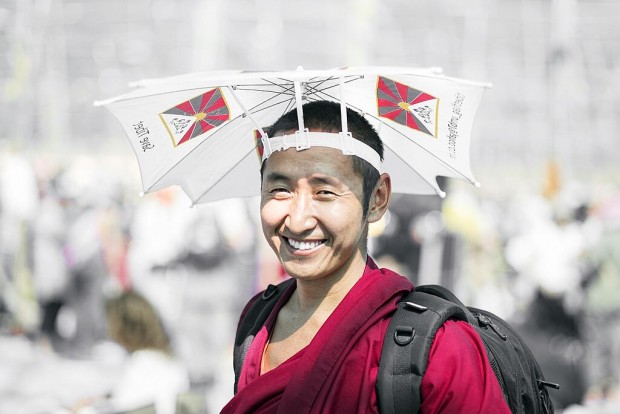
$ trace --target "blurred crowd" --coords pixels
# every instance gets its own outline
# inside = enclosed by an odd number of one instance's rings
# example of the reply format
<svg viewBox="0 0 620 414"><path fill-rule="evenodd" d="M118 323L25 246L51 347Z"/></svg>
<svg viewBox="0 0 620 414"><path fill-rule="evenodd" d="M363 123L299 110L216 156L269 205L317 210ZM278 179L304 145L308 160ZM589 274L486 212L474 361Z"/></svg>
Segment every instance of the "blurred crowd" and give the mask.
<svg viewBox="0 0 620 414"><path fill-rule="evenodd" d="M244 302L257 288L258 257L256 243L256 227L251 200L232 200L194 208L178 189L170 189L139 198L135 184L127 181L126 159L79 156L66 163L14 153L3 154L0 171L0 331L4 337L25 338L33 348L30 360L52 355L72 360L96 362L92 371L100 370L102 360L106 368L102 383L91 386L104 394L122 374L123 357L109 345L113 342L106 316L106 303L126 292L138 292L155 308L169 338L171 352L185 368L191 387L199 394L209 391L209 405L219 408L232 394L232 354L228 355L233 339L236 319ZM72 396L59 389L53 403L47 398L37 405L37 397L26 399L21 378L28 378L28 373L15 364L14 370L6 369L6 377L0 373L0 412L46 412L51 406L70 407L77 401L89 397L89 386L77 383ZM22 411L26 400L34 406L31 411ZM54 389L39 389L39 394L54 394ZM9 368L12 356L10 352L5 357ZM59 369L54 375L72 375ZM126 357L132 352L124 347Z"/></svg>
<svg viewBox="0 0 620 414"><path fill-rule="evenodd" d="M0 153L0 363L7 368L0 376L0 412L116 412L131 409L151 404L161 413L176 412L216 412L232 395L232 342L238 315L249 297L267 284L285 277L264 243L258 222L258 200L230 200L189 208L190 202L178 189L168 189L139 198L125 158L78 156L64 162L12 152ZM417 283L440 283L454 290L465 303L490 310L516 325L544 368L548 380L562 384L560 391L551 391L557 408L570 412L613 412L620 404L620 191L611 185L594 197L585 184L551 185L541 191L502 191L483 193L449 181L448 198L395 196L388 216L371 229L370 251L381 265L393 267ZM144 389L143 372L161 372L176 400L158 401ZM126 335L137 331L153 341L142 343ZM29 381L46 374L49 380ZM184 397L187 411L178 409ZM79 374L79 381L67 378Z"/></svg>

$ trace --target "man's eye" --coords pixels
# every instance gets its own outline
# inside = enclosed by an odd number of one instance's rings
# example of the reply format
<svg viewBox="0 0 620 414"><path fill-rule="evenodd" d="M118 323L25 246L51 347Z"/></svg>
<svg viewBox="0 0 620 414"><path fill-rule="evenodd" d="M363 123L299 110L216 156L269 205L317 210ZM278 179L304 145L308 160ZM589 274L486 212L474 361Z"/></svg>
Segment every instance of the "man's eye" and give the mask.
<svg viewBox="0 0 620 414"><path fill-rule="evenodd" d="M288 189L284 188L273 188L275 189L271 189L270 192L272 194L285 193L289 193Z"/></svg>
<svg viewBox="0 0 620 414"><path fill-rule="evenodd" d="M321 190L317 192L317 195L325 197L332 197L336 195L334 192L327 190Z"/></svg>

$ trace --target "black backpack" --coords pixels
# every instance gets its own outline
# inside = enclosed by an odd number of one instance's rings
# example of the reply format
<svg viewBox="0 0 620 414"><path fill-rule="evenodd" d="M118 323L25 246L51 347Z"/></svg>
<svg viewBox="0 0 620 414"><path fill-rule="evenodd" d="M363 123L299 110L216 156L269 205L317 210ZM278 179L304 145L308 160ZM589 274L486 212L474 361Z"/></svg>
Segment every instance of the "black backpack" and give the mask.
<svg viewBox="0 0 620 414"><path fill-rule="evenodd" d="M474 326L484 342L490 363L502 389L505 398L513 413L553 413L554 409L548 394L547 387L560 388L557 384L545 381L543 373L530 350L510 325L490 312L465 306L448 290L440 286L428 285L418 287L403 298L391 320L384 341L376 387L380 412L384 414L417 412L421 404L420 385L427 366L429 352L436 332L447 319L463 320ZM292 282L292 278L278 285L269 285L263 293L256 296L251 302L238 326L234 350L235 394L243 361L250 345L276 304L277 300Z"/></svg>
<svg viewBox="0 0 620 414"><path fill-rule="evenodd" d="M512 413L526 414L535 413L553 414L554 409L548 393L548 387L559 389L559 385L545 381L543 373L532 352L513 328L506 322L490 312L471 307L467 307L448 289L435 285L424 285L418 287L403 298L391 320L385 336L376 387L380 412L384 414L411 412L411 407L419 407L421 403L420 385L427 366L429 352L436 332L446 320L453 319L465 321L471 324L477 331L484 343L489 361Z"/></svg>

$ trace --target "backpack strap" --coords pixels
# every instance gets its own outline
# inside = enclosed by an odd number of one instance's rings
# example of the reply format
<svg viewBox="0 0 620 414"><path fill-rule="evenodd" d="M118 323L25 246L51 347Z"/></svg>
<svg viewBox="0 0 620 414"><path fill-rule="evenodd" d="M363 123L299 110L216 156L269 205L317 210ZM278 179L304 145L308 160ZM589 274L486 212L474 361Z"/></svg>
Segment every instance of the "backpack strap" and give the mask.
<svg viewBox="0 0 620 414"><path fill-rule="evenodd" d="M461 307L467 317L467 322L474 326L478 326L478 321L476 318L466 305L462 303L458 297L454 293L448 289L442 286L438 285L432 285L422 285L417 287L416 290L418 292L422 292L430 294L446 300Z"/></svg>
<svg viewBox="0 0 620 414"><path fill-rule="evenodd" d="M413 413L418 411L421 405L420 385L427 367L428 359L432 343L437 331L446 320L453 319L467 321L467 316L464 310L459 305L432 294L416 290L407 294L399 304L391 320L385 335L376 386L380 414Z"/></svg>
<svg viewBox="0 0 620 414"><path fill-rule="evenodd" d="M241 370L248 350L255 336L263 326L278 300L291 284L295 283L295 279L289 279L277 285L270 284L263 292L258 294L249 302L241 316L238 326L235 341L233 363L235 375L234 391L236 395Z"/></svg>

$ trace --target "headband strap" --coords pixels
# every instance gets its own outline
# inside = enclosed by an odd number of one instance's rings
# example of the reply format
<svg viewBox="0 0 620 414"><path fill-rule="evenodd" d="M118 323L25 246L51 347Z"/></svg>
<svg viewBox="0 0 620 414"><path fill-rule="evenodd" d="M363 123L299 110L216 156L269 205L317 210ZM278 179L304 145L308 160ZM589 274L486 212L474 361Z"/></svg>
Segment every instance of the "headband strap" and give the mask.
<svg viewBox="0 0 620 414"><path fill-rule="evenodd" d="M355 155L363 159L373 166L377 171L381 172L381 160L379 154L369 146L362 142L353 138L350 133L346 133L310 132L306 130L304 131L298 131L294 134L272 137L268 138L269 146L265 145L262 157L263 163L274 151L283 151L291 148L295 148L299 151L315 146L328 147L341 150L346 155Z"/></svg>

